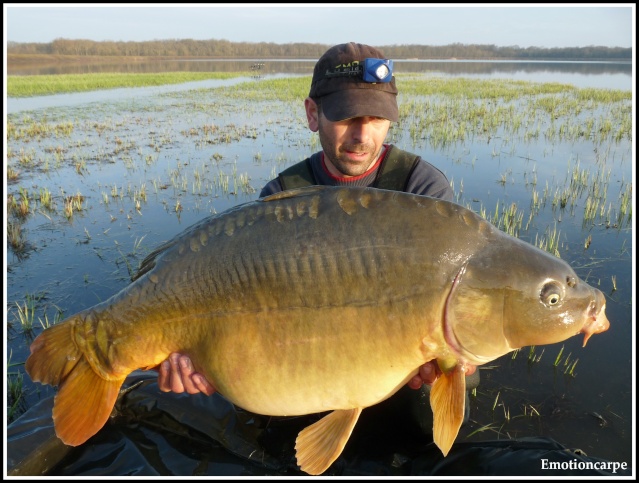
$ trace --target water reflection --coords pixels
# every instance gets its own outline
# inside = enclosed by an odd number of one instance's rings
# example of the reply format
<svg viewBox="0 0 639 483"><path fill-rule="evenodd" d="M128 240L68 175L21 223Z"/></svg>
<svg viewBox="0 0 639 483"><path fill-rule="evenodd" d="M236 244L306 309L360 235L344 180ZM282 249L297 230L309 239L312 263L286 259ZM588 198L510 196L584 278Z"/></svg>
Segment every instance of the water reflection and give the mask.
<svg viewBox="0 0 639 483"><path fill-rule="evenodd" d="M563 73L588 75L592 74L597 75L622 73L630 76L632 72L632 63L564 62L542 62L520 61L468 61L459 60L455 61L396 61L397 72L429 72L434 71L446 74L508 74L518 72L536 73L541 71Z"/></svg>
<svg viewBox="0 0 639 483"><path fill-rule="evenodd" d="M147 62L100 63L64 65L56 64L29 66L7 65L7 75L79 74L112 72L129 73L150 73L180 71L191 72L238 72L255 70L255 66L259 65L260 73L268 74L279 73L304 74L312 75L315 60L306 59L296 60L264 59L236 60L221 60L204 59L200 60L167 60ZM447 75L507 75L521 72L530 73L543 72L565 74L596 75L613 75L620 74L631 77L632 73L632 64L615 62L585 62L479 61L451 60L443 61L411 60L396 60L396 69L397 73L439 73Z"/></svg>
<svg viewBox="0 0 639 483"><path fill-rule="evenodd" d="M573 85L580 88L600 88L626 90L631 90L634 85L632 78L632 63L592 62L546 62L516 61L458 61L396 61L396 73L420 73L447 76L456 76L498 78L504 78L537 82L555 82Z"/></svg>
<svg viewBox="0 0 639 483"><path fill-rule="evenodd" d="M247 72L255 70L254 66L260 64L260 73L272 73L311 74L316 60L289 60L285 61L274 59L228 60L195 59L191 60L168 60L144 62L100 63L66 65L54 64L31 66L7 66L7 75L46 75L100 73L114 72L119 73L149 73L172 72L178 71L183 72Z"/></svg>

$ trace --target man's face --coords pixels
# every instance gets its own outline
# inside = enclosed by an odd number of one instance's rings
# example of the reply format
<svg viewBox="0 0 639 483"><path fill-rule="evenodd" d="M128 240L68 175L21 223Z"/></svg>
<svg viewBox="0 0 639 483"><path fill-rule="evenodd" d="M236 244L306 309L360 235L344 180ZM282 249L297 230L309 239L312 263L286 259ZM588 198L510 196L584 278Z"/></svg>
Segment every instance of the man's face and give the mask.
<svg viewBox="0 0 639 483"><path fill-rule="evenodd" d="M377 159L380 153L390 126L390 120L374 117L360 117L334 122L330 121L322 114L318 112L316 104L309 98L305 102L309 127L313 131L318 133L325 157L343 174L349 176L358 176L366 172Z"/></svg>

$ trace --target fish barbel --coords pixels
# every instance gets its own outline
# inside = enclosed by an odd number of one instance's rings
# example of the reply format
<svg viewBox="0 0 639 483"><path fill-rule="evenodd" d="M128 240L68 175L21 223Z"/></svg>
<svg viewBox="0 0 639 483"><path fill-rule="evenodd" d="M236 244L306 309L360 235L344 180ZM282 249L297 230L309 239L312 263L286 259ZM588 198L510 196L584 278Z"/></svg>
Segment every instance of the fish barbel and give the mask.
<svg viewBox="0 0 639 483"><path fill-rule="evenodd" d="M296 439L296 458L303 472L321 475L341 453L362 410L389 397L410 380L424 363L435 359L443 372L431 389L434 441L446 456L457 435L464 416L465 365L482 365L522 346L552 344L583 332L585 339L608 328L603 294L580 279L565 261L503 232L459 204L422 196L368 188L313 187L283 192L241 205L200 221L154 251L143 261L133 283L104 302L80 312L41 333L32 344L25 368L32 380L59 386L52 411L56 432L65 445L81 445L106 423L125 377L138 368L154 368L174 351L189 355L196 370L212 381L223 396L243 409L264 415L291 416L333 411L301 432Z"/></svg>

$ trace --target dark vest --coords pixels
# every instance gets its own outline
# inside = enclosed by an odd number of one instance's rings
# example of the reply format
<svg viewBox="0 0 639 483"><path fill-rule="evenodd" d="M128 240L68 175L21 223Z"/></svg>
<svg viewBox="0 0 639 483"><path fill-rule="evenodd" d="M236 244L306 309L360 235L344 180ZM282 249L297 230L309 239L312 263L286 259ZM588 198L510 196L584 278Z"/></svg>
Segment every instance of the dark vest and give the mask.
<svg viewBox="0 0 639 483"><path fill-rule="evenodd" d="M405 191L411 174L419 161L420 157L415 154L409 153L391 145L388 150L378 169L377 174L372 186L376 188L399 191ZM289 167L279 174L279 180L283 190L305 187L317 184L311 165L310 157L302 161Z"/></svg>

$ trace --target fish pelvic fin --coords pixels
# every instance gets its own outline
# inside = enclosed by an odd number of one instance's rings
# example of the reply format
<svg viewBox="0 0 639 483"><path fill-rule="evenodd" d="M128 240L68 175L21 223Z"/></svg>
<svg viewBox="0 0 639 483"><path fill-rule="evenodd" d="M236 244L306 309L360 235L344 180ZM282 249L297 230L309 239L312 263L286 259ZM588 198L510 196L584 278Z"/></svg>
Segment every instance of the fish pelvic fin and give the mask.
<svg viewBox="0 0 639 483"><path fill-rule="evenodd" d="M301 431L297 437L295 446L297 462L301 470L311 475L318 475L323 473L341 454L361 413L362 407L346 410L335 410L315 423Z"/></svg>
<svg viewBox="0 0 639 483"><path fill-rule="evenodd" d="M53 419L57 436L67 445L76 446L82 444L101 429L108 420L116 401L125 378L110 380L106 380L96 374L86 359L83 357L62 383L54 400Z"/></svg>
<svg viewBox="0 0 639 483"><path fill-rule="evenodd" d="M430 394L430 401L433 414L433 435L435 444L439 447L445 457L446 457L458 433L464 418L466 382L465 377L465 371L463 367L458 365L451 372L442 374L435 382L432 387Z"/></svg>

